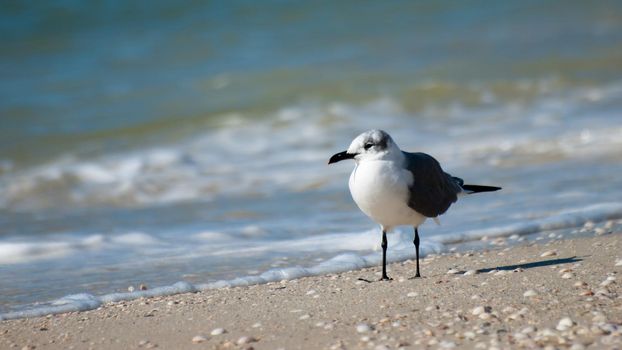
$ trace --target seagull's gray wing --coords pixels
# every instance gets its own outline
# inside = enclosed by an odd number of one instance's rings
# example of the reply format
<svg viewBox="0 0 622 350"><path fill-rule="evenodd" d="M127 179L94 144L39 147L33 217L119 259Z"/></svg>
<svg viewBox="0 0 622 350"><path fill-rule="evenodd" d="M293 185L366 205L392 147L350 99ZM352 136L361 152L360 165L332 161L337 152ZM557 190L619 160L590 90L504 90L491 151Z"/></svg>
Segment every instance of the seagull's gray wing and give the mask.
<svg viewBox="0 0 622 350"><path fill-rule="evenodd" d="M444 213L457 199L457 194L462 191L461 187L463 180L452 176L444 172L438 161L428 154L403 152L405 156L405 166L413 175L413 182L409 189L410 193L408 205L417 212L427 217L435 217Z"/></svg>

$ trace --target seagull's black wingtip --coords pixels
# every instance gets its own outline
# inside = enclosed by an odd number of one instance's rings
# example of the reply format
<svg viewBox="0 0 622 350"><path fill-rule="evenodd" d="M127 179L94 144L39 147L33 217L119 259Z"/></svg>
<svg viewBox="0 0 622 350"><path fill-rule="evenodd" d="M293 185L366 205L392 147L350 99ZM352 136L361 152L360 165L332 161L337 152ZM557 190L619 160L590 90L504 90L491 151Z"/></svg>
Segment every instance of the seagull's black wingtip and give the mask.
<svg viewBox="0 0 622 350"><path fill-rule="evenodd" d="M487 192L492 192L497 191L503 189L500 187L492 186L472 185L464 184L466 185L462 185L463 189L472 193Z"/></svg>

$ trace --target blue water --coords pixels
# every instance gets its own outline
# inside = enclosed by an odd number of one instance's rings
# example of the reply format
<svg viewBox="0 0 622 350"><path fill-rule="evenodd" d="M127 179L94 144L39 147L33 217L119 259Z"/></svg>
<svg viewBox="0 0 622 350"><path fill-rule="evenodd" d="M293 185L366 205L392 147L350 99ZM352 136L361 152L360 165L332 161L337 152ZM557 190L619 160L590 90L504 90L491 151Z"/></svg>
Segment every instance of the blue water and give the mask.
<svg viewBox="0 0 622 350"><path fill-rule="evenodd" d="M375 225L360 213L348 195L347 180L352 164L325 165L329 156L346 148L353 137L369 128L385 128L404 150L429 152L442 163L446 171L471 183L503 186L503 192L473 196L454 205L437 226L432 221L421 227L425 252L442 251L450 241L478 239L483 236L529 233L621 217L622 123L622 7L620 2L549 1L389 2L221 2L177 4L155 1L143 6L115 1L92 2L6 3L0 10L0 181L0 281L0 308L0 312L23 309L73 293L108 294L144 283L152 287L170 285L181 280L199 285L298 266L310 268L322 263L337 267L345 260L333 258L348 253L374 260L380 241ZM389 255L407 257L412 239L409 227L389 236Z"/></svg>

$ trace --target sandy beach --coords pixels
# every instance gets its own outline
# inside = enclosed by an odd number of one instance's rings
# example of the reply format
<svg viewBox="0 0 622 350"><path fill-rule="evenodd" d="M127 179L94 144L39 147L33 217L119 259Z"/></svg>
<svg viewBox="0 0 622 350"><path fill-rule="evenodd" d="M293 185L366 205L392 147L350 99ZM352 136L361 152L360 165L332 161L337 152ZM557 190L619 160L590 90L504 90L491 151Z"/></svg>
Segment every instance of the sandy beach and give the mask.
<svg viewBox="0 0 622 350"><path fill-rule="evenodd" d="M622 349L622 1L551 0L547 1L365 1L151 1L143 3L120 1L14 1L0 10L2 44L0 91L0 350L65 349L504 349ZM383 259L382 227L387 228L388 281L380 281ZM415 278L415 227L419 227L422 278Z"/></svg>
<svg viewBox="0 0 622 350"><path fill-rule="evenodd" d="M622 269L622 234L615 234L496 249L482 252L455 253L428 257L422 261L422 279L413 280L414 261L391 264L388 273L394 280L387 282L367 282L360 279L377 281L380 268L371 268L334 275L305 278L297 280L108 304L98 310L0 322L0 348L42 349L320 349L474 348L481 349L530 348L622 348L622 297L619 273Z"/></svg>

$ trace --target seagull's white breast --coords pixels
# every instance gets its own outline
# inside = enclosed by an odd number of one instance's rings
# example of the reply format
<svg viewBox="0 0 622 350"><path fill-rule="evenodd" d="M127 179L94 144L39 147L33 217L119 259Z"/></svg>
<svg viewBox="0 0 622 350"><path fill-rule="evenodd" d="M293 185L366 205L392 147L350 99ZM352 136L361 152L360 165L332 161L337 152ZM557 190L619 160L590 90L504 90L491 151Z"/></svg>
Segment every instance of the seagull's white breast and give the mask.
<svg viewBox="0 0 622 350"><path fill-rule="evenodd" d="M360 162L353 171L350 177L349 186L353 199L361 210L368 216L388 230L399 225L408 225L417 226L425 221L425 216L418 213L408 206L409 194L409 186L413 180L412 174L397 162L392 160L372 160Z"/></svg>

